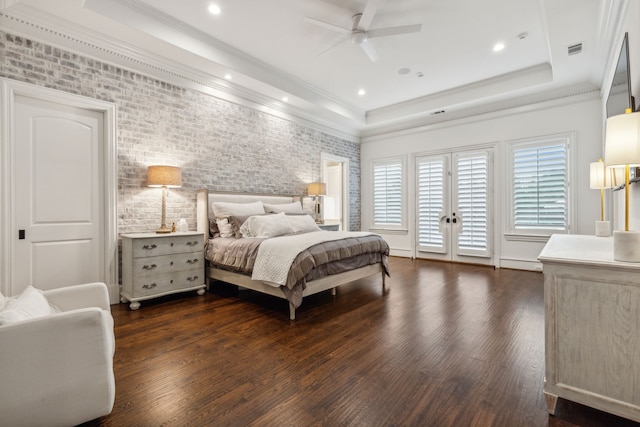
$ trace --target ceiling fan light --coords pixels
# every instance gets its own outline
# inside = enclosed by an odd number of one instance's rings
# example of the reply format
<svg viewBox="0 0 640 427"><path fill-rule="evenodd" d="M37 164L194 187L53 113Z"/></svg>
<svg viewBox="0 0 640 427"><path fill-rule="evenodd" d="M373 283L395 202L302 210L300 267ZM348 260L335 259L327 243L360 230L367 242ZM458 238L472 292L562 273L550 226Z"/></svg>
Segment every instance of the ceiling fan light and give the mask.
<svg viewBox="0 0 640 427"><path fill-rule="evenodd" d="M362 43L366 42L368 38L366 32L356 31L357 32L353 32L351 40L353 44L361 45Z"/></svg>

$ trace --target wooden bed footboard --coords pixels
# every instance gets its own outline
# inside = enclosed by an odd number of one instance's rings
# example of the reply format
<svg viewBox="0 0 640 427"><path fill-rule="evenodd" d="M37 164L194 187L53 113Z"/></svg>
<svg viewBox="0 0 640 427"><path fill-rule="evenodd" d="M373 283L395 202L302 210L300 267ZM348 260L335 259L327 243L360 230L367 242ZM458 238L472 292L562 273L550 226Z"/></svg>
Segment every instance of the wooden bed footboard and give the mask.
<svg viewBox="0 0 640 427"><path fill-rule="evenodd" d="M338 274L328 276L308 282L306 288L303 292L303 297L311 295L327 290L331 289L333 294L335 294L335 288L341 285L376 274L381 274L383 291L386 285L384 268L381 263L377 263ZM286 297L279 287L272 286L260 281L255 281L246 275L207 266L206 272L207 284L209 288L211 279L220 281L232 284L263 293L285 299ZM290 319L295 321L295 308L293 304L289 302Z"/></svg>

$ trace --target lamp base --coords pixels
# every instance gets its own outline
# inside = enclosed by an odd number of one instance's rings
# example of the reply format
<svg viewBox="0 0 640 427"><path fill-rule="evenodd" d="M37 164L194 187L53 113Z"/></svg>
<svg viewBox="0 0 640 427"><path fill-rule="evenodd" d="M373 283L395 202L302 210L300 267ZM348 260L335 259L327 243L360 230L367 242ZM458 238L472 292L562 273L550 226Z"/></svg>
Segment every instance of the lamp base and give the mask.
<svg viewBox="0 0 640 427"><path fill-rule="evenodd" d="M640 232L632 231L622 231L616 230L613 234L614 260L625 262L640 262Z"/></svg>
<svg viewBox="0 0 640 427"><path fill-rule="evenodd" d="M606 237L610 236L610 222L608 221L596 221L595 226L595 235L599 237Z"/></svg>
<svg viewBox="0 0 640 427"><path fill-rule="evenodd" d="M171 229L164 225L160 227L162 228L157 229L156 232L158 234L164 234L171 233Z"/></svg>

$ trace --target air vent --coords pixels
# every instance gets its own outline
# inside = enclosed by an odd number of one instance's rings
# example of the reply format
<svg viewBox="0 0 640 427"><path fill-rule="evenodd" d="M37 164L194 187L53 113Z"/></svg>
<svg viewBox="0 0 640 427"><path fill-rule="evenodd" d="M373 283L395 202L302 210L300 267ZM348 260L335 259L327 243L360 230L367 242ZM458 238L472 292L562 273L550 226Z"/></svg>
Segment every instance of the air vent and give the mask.
<svg viewBox="0 0 640 427"><path fill-rule="evenodd" d="M439 111L435 111L430 114L432 115L437 115L445 113L445 110L437 110Z"/></svg>
<svg viewBox="0 0 640 427"><path fill-rule="evenodd" d="M583 48L583 47L582 43L578 43L570 46L568 46L568 54L569 56L579 54L582 52Z"/></svg>

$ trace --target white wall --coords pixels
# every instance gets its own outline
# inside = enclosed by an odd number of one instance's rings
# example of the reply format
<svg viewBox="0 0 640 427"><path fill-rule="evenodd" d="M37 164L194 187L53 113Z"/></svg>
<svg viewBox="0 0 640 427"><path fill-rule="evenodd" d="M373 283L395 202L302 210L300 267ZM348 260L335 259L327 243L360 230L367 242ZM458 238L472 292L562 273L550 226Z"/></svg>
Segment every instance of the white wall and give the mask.
<svg viewBox="0 0 640 427"><path fill-rule="evenodd" d="M589 189L589 163L601 157L602 137L602 102L598 96L589 98L576 98L572 104L566 102L562 105L551 103L534 106L519 112L499 113L432 126L426 128L367 138L362 141L361 152L362 229L366 230L371 224L371 162L376 159L401 155L405 156L408 167L412 165L415 155L449 148L453 149L482 144L495 143L494 164L495 179L494 198L494 238L495 266L515 268L538 269L537 257L545 242L506 241L504 237L508 212L507 199L507 142L518 139L571 132L575 133L573 152L575 168L574 175L577 181L570 184L575 192L577 224L572 225L572 232L580 234L594 234L594 222L599 218L599 191ZM415 215L410 209L408 219L408 232L381 232L390 245L392 254L400 256L414 256ZM413 206L414 192L413 177L410 173L407 177L409 206Z"/></svg>

